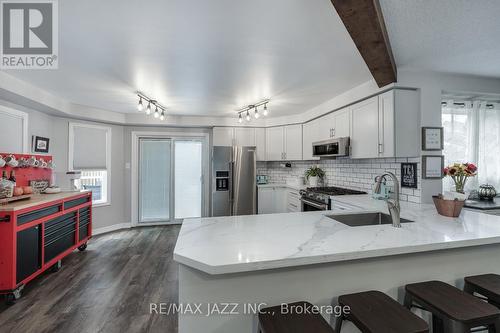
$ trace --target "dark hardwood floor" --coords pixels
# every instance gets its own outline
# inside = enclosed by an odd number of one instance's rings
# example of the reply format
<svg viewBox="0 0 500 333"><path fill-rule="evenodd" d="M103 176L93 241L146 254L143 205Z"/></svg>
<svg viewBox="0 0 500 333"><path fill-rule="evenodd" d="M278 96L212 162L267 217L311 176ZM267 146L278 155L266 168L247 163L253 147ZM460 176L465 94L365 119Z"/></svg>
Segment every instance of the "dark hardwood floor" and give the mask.
<svg viewBox="0 0 500 333"><path fill-rule="evenodd" d="M177 265L173 260L173 252L180 226L137 228L94 237L90 242L85 252L76 251L63 260L63 267L56 273L46 272L25 287L22 298L11 307L7 307L3 299L0 308L0 332L18 333L63 332L121 332L177 332L177 315L150 314L150 303L173 303L178 301L178 272Z"/></svg>

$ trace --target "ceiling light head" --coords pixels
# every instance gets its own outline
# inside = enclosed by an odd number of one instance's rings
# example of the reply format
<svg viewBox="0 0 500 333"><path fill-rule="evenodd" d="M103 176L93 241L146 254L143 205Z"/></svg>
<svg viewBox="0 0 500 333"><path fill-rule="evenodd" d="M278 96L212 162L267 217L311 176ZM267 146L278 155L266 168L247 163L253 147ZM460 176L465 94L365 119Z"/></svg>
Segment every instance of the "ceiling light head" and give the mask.
<svg viewBox="0 0 500 333"><path fill-rule="evenodd" d="M163 109L160 116L160 120L163 120L161 121L165 120L165 113Z"/></svg>
<svg viewBox="0 0 500 333"><path fill-rule="evenodd" d="M146 109L146 114L149 115L151 114L151 104L152 103L148 102L148 105Z"/></svg>
<svg viewBox="0 0 500 333"><path fill-rule="evenodd" d="M251 119L251 117L249 113L249 110L247 110L246 119L248 121L252 120Z"/></svg>
<svg viewBox="0 0 500 333"><path fill-rule="evenodd" d="M256 106L255 109L254 115L257 120L260 116L259 112L258 114L258 109Z"/></svg>
<svg viewBox="0 0 500 333"><path fill-rule="evenodd" d="M241 123L243 122L242 116L240 112L238 122Z"/></svg>
<svg viewBox="0 0 500 333"><path fill-rule="evenodd" d="M268 103L264 104L264 111L263 112L264 116L267 116L268 114L267 104Z"/></svg>
<svg viewBox="0 0 500 333"><path fill-rule="evenodd" d="M154 114L154 118L159 118L160 114L159 113L158 107L156 106Z"/></svg>
<svg viewBox="0 0 500 333"><path fill-rule="evenodd" d="M140 99L137 107L139 112L143 111L144 108L142 100L142 98L140 95Z"/></svg>

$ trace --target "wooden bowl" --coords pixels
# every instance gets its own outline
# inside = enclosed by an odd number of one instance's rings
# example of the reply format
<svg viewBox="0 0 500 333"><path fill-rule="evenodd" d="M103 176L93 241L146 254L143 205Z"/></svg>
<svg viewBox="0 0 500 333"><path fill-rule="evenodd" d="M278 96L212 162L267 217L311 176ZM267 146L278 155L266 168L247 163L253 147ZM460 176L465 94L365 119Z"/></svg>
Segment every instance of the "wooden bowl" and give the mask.
<svg viewBox="0 0 500 333"><path fill-rule="evenodd" d="M433 196L433 200L436 208L439 214L444 216L451 217L458 217L460 214L465 202L464 200L457 200L459 199L451 200L447 200L443 199L438 196Z"/></svg>

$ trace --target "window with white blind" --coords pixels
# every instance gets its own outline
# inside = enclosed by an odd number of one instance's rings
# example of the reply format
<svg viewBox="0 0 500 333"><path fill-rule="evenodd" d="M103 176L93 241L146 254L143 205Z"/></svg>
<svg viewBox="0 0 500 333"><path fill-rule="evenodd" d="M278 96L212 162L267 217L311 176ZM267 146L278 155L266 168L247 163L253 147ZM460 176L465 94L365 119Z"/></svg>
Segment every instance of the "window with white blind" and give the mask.
<svg viewBox="0 0 500 333"><path fill-rule="evenodd" d="M466 185L466 190L471 190L476 189L481 184L491 184L500 190L500 104L498 103L483 101L444 101L442 108L442 122L444 129L444 146L445 164L469 162L475 163L478 167L477 176L470 178ZM445 177L443 181L443 186L445 190L449 190L453 188L453 182L450 177Z"/></svg>
<svg viewBox="0 0 500 333"><path fill-rule="evenodd" d="M69 123L69 161L68 163L70 171L81 171L81 182L82 188L92 191L92 197L94 205L104 205L110 203L111 155L111 128L109 127L78 123Z"/></svg>
<svg viewBox="0 0 500 333"><path fill-rule="evenodd" d="M0 106L0 152L17 153L28 153L28 114L20 111L2 106Z"/></svg>

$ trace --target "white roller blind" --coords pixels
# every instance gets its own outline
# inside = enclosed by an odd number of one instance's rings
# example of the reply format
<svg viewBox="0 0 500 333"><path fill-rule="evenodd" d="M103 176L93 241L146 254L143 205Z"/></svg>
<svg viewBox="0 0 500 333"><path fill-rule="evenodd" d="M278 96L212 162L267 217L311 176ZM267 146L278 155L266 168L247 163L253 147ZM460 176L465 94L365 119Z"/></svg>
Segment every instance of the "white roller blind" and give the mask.
<svg viewBox="0 0 500 333"><path fill-rule="evenodd" d="M107 141L111 138L108 134L111 130L110 128L100 127L94 127L82 125L74 125L69 127L73 129L73 169L78 170L83 170L87 169L100 170L106 169L107 165L107 148L110 143Z"/></svg>
<svg viewBox="0 0 500 333"><path fill-rule="evenodd" d="M24 121L23 117L8 113L0 110L0 152L4 152L21 153L23 152L25 136L24 129Z"/></svg>

